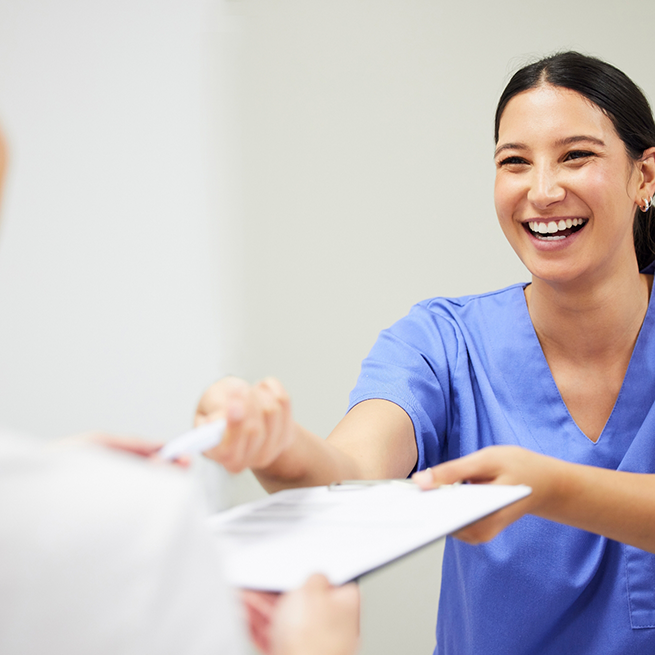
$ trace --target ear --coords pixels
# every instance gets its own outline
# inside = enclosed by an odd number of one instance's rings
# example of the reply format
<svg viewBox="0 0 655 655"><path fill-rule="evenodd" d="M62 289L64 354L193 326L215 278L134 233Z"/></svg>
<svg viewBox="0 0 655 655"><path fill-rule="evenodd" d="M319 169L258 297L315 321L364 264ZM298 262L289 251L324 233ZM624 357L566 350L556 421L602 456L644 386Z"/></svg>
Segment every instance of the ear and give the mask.
<svg viewBox="0 0 655 655"><path fill-rule="evenodd" d="M645 151L637 163L638 169L640 173L639 183L637 193L636 203L641 206L644 199L651 200L655 194L655 147L651 147Z"/></svg>

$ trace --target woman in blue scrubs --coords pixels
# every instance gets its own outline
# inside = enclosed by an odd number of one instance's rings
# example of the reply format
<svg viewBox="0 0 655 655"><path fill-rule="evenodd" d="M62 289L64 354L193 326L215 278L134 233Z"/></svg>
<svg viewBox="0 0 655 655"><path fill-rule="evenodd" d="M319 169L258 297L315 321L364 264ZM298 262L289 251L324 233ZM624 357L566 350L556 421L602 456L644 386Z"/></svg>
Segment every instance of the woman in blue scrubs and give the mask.
<svg viewBox="0 0 655 655"><path fill-rule="evenodd" d="M655 123L645 97L629 78L607 63L572 52L549 57L517 71L500 98L496 118L496 211L507 239L532 275L532 282L477 296L426 300L381 335L363 364L348 413L325 442L293 421L285 390L272 378L252 386L230 377L209 388L198 407L198 422L227 416L228 428L223 442L208 454L232 471L251 467L267 490L322 484L339 479L414 477L424 488L457 480L530 484L534 494L467 529L446 543L437 633L437 654L655 653L655 445L655 317L650 307L655 240L651 203L655 190Z"/></svg>

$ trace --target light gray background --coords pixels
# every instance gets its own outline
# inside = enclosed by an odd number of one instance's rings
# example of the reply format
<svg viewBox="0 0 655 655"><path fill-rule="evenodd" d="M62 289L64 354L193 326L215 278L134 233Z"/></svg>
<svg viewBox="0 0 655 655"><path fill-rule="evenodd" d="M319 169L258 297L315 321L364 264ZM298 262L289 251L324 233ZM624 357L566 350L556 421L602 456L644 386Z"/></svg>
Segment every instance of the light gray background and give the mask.
<svg viewBox="0 0 655 655"><path fill-rule="evenodd" d="M567 47L598 55L621 67L655 99L650 28L655 22L655 4L648 0L445 2L435 0L67 0L0 0L0 117L10 140L11 162L0 241L0 423L53 437L94 427L167 439L188 427L198 395L214 379L230 371L254 380L272 373L290 390L298 420L325 436L344 413L360 364L378 333L426 296L476 293L527 279L527 274L502 238L493 210L492 121L495 101L512 71L533 57ZM363 654L429 653L433 647L440 551L438 545L364 580ZM232 499L243 500L259 493L247 475L231 482Z"/></svg>

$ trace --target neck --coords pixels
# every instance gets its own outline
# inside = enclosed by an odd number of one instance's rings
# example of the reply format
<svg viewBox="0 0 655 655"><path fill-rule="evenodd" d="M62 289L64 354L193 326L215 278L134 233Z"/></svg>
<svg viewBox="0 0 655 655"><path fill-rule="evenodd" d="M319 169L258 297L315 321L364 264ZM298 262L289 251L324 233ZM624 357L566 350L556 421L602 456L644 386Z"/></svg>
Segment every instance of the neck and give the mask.
<svg viewBox="0 0 655 655"><path fill-rule="evenodd" d="M526 287L526 299L531 318L537 334L546 354L550 352L566 356L569 361L586 361L613 358L617 352L633 348L647 309L653 277L639 274L636 266L630 269L594 282L556 284L533 277L532 285Z"/></svg>

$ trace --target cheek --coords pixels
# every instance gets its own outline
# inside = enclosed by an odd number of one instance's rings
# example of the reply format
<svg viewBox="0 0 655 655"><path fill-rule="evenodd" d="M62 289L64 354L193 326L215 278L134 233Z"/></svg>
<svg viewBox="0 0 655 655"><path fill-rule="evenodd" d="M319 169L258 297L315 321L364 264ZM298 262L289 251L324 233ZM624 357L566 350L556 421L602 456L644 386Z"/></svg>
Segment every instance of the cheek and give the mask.
<svg viewBox="0 0 655 655"><path fill-rule="evenodd" d="M630 195L633 178L637 180L637 176L632 176L626 173L626 167L622 165L610 165L599 162L585 167L570 176L568 184L570 189L591 207L597 210L601 208L617 207L627 202L631 203Z"/></svg>
<svg viewBox="0 0 655 655"><path fill-rule="evenodd" d="M504 212L505 194L504 186L502 182L496 176L494 187L494 202L496 213L498 218L502 223L502 216Z"/></svg>
<svg viewBox="0 0 655 655"><path fill-rule="evenodd" d="M572 176L569 186L580 195L586 196L589 200L594 199L598 199L603 196L607 196L609 191L611 196L617 193L617 181L615 176L608 175L602 168L595 168L589 167L589 169L580 171L578 175Z"/></svg>
<svg viewBox="0 0 655 655"><path fill-rule="evenodd" d="M518 184L501 176L497 176L495 181L494 192L494 203L498 219L503 229L511 222L513 216L519 205L522 193Z"/></svg>

